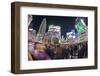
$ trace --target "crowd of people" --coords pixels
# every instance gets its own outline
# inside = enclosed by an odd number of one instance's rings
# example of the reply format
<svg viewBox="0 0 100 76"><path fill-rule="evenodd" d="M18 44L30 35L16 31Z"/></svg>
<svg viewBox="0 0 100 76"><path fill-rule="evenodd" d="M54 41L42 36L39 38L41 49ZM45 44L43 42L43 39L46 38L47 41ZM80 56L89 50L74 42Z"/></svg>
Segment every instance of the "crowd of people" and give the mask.
<svg viewBox="0 0 100 76"><path fill-rule="evenodd" d="M88 41L79 43L73 44L48 44L50 43L46 44L42 42L34 41L34 35L33 37L31 32L29 32L28 35L29 35L28 42L28 60L48 60L53 59L51 60L56 59L74 59L83 58L87 58L88 56L88 42L86 42Z"/></svg>

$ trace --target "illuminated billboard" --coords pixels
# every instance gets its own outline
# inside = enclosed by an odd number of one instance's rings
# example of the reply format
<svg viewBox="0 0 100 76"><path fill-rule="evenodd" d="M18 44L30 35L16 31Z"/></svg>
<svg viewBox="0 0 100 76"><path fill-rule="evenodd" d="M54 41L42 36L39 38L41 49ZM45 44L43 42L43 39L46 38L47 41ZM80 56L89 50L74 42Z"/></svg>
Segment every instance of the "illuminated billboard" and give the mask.
<svg viewBox="0 0 100 76"><path fill-rule="evenodd" d="M82 33L86 31L86 27L85 24L82 19L77 19L75 26L76 29L78 33Z"/></svg>

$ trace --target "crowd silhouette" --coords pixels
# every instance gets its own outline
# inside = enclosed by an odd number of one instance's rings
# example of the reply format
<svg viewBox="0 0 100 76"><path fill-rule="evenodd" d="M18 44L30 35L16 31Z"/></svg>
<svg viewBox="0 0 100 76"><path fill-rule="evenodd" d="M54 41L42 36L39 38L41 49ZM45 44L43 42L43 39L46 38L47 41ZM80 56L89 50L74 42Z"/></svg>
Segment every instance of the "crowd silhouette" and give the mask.
<svg viewBox="0 0 100 76"><path fill-rule="evenodd" d="M29 34L28 43L28 60L49 60L53 59L51 60L56 59L72 59L87 58L88 56L88 42L87 41L73 44L52 44L48 43L40 42L34 40L35 37L33 36L31 32L27 33Z"/></svg>

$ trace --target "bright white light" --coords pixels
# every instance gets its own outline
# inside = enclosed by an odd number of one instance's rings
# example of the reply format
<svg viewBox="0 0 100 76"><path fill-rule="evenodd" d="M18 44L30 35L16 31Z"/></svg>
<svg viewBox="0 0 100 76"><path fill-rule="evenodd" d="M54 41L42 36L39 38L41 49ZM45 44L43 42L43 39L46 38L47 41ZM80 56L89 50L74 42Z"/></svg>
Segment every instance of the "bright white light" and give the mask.
<svg viewBox="0 0 100 76"><path fill-rule="evenodd" d="M32 31L34 30L31 28L27 30Z"/></svg>
<svg viewBox="0 0 100 76"><path fill-rule="evenodd" d="M75 36L72 37L75 38Z"/></svg>

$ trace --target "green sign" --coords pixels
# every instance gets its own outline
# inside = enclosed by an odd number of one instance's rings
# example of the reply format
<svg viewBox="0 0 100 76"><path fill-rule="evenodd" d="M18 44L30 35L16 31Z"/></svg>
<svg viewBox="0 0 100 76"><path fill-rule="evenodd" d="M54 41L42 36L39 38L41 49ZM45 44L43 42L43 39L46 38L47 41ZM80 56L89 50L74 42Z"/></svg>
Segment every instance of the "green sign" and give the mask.
<svg viewBox="0 0 100 76"><path fill-rule="evenodd" d="M78 33L82 33L86 31L85 28L85 26L82 22L80 18L79 21L78 19L75 25L76 30L77 28Z"/></svg>

